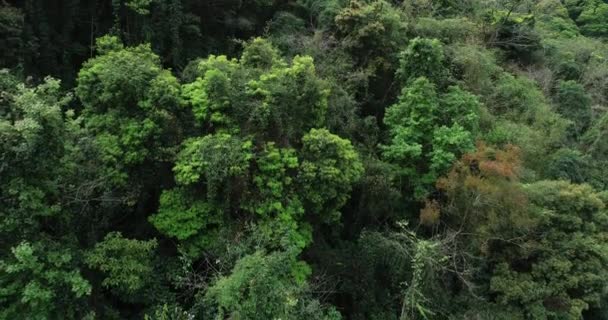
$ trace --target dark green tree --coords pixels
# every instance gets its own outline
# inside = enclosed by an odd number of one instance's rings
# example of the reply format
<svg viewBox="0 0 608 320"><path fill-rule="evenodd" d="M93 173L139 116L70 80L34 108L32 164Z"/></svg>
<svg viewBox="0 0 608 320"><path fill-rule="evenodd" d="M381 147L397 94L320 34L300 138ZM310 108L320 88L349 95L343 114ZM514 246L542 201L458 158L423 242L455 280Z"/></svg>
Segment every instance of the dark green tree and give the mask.
<svg viewBox="0 0 608 320"><path fill-rule="evenodd" d="M556 98L557 100L557 111L564 117L572 121L571 127L572 135L576 137L580 136L589 126L592 120L591 99L585 91L583 86L573 81L563 81L559 83L557 90L558 90Z"/></svg>
<svg viewBox="0 0 608 320"><path fill-rule="evenodd" d="M407 49L400 54L400 64L397 70L397 76L404 86L420 77L425 77L430 81L436 85L444 84L447 79L448 74L445 65L445 58L442 45L440 41L436 39L416 38L411 40L407 47Z"/></svg>

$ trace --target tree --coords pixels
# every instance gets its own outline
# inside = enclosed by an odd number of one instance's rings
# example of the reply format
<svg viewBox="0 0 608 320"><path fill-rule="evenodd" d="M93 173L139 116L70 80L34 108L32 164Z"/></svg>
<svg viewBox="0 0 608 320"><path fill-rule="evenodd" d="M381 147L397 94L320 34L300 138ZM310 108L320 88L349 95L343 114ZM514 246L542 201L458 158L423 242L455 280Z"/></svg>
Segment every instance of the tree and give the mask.
<svg viewBox="0 0 608 320"><path fill-rule="evenodd" d="M153 313L144 315L144 320L190 320L194 319L194 315L188 312L189 311L184 311L181 307L177 306L173 307L166 304L160 306L155 309Z"/></svg>
<svg viewBox="0 0 608 320"><path fill-rule="evenodd" d="M406 50L400 53L400 64L396 74L404 86L411 82L421 77L425 77L430 81L436 85L440 85L444 83L448 75L445 65L445 59L442 45L440 41L436 39L418 38L410 40Z"/></svg>
<svg viewBox="0 0 608 320"><path fill-rule="evenodd" d="M209 135L199 138L192 138L183 142L183 149L179 152L174 169L176 182L185 186L202 183L206 186L208 197L211 201L218 199L223 195L230 196L230 190L223 191L225 186L230 188L230 182L231 178L238 178L247 172L252 155L251 151L252 145L251 141L242 139L238 137L219 133L221 134Z"/></svg>
<svg viewBox="0 0 608 320"><path fill-rule="evenodd" d="M300 153L301 163L298 175L298 179L307 212L319 215L323 221L332 221L339 218L339 209L345 204L349 197L349 193L353 184L358 180L363 172L363 167L355 150L350 142L332 134L324 129L311 129L309 133L302 138L303 145ZM319 186L324 186L320 190Z"/></svg>
<svg viewBox="0 0 608 320"><path fill-rule="evenodd" d="M581 140L584 153L588 158L589 172L589 183L603 190L606 188L606 172L605 167L608 162L608 145L606 145L606 136L608 132L608 116L605 114L599 118L595 120L593 124L583 136Z"/></svg>
<svg viewBox="0 0 608 320"><path fill-rule="evenodd" d="M383 122L389 127L392 138L391 144L384 147L384 156L389 159L395 161L402 161L404 164L420 157L422 153L422 139L429 138L424 134L432 131L436 117L439 101L435 90L435 86L425 78L419 78L409 86L403 88L400 98L398 103L388 108Z"/></svg>
<svg viewBox="0 0 608 320"><path fill-rule="evenodd" d="M450 86L440 100L440 106L438 113L442 123L447 123L452 122L461 126L475 137L480 132L480 115L482 111L482 105L477 96L468 92L457 86Z"/></svg>
<svg viewBox="0 0 608 320"><path fill-rule="evenodd" d="M413 28L416 35L421 38L432 39L437 39L444 43L457 43L463 40L476 37L478 30L473 21L465 17L459 17L442 19L427 17L420 17L417 21Z"/></svg>
<svg viewBox="0 0 608 320"><path fill-rule="evenodd" d="M473 149L474 136L472 132L477 131L480 105L475 96L455 87L440 98L436 92L435 86L423 77L413 80L409 86L404 87L398 102L387 109L384 122L388 127L391 142L382 146L383 156L400 167L401 174L408 179L407 187L414 192L414 198L419 199L424 198L438 177L446 172L457 158L464 153Z"/></svg>
<svg viewBox="0 0 608 320"><path fill-rule="evenodd" d="M181 249L185 251L189 256L196 257L201 254L202 249L210 247L212 242L217 240L217 232L213 228L222 226L223 222L222 212L208 201L204 199L198 199L194 193L187 189L178 188L167 190L162 192L159 202L159 208L157 213L149 217L148 219L156 229L166 236L174 238L180 241Z"/></svg>
<svg viewBox="0 0 608 320"><path fill-rule="evenodd" d="M606 160L608 153L608 145L605 143L606 139L604 138L608 132L608 115L604 114L601 118L597 119L590 129L586 132L583 138L583 143L587 152L592 155L599 160Z"/></svg>
<svg viewBox="0 0 608 320"><path fill-rule="evenodd" d="M200 125L209 127L213 130L235 134L243 130L243 134L252 134L263 140L271 140L282 146L297 144L303 135L312 128L323 126L328 106L329 88L326 82L317 75L312 58L305 56L294 57L290 66L279 57L277 52L267 40L256 38L246 45L240 61L228 59L224 56L212 56L198 64L197 72L200 76L192 83L185 86L184 97L191 107Z"/></svg>
<svg viewBox="0 0 608 320"><path fill-rule="evenodd" d="M334 19L338 34L342 39L343 46L355 57L359 64L371 69L373 73L395 69L398 48L406 43L405 31L407 27L407 19L403 13L388 2L380 0L378 1L350 1L348 6L344 7L337 14Z"/></svg>
<svg viewBox="0 0 608 320"><path fill-rule="evenodd" d="M452 66L454 76L463 82L462 86L473 93L481 95L484 95L493 90L493 80L502 69L497 63L494 52L477 45L465 44L457 44L449 47L447 51L446 55Z"/></svg>
<svg viewBox="0 0 608 320"><path fill-rule="evenodd" d="M249 319L299 319L311 317L315 319L337 320L342 318L334 308L327 308L308 296L308 288L305 281L311 271L306 263L296 260L290 252L278 252L267 254L258 251L239 260L229 276L218 278L208 290L204 298L210 307L207 311L210 317L220 319L227 317Z"/></svg>
<svg viewBox="0 0 608 320"><path fill-rule="evenodd" d="M124 238L120 232L111 232L106 235L103 241L99 242L95 246L86 256L86 262L89 267L100 271L105 275L101 283L105 288L114 289L118 292L128 295L140 290L150 283L153 269L152 260L157 243L155 239L144 241Z"/></svg>
<svg viewBox="0 0 608 320"><path fill-rule="evenodd" d="M591 122L592 115L591 104L591 100L584 90L583 86L573 81L563 81L559 83L557 97L558 104L557 107L557 111L564 117L572 121L571 129L573 137L580 137L589 126Z"/></svg>
<svg viewBox="0 0 608 320"><path fill-rule="evenodd" d="M253 179L256 189L252 195L253 209L257 214L264 217L281 212L290 208L300 206L299 201L294 189L295 176L299 167L299 161L294 149L288 148L277 148L274 143L270 142L265 145L263 150L256 156L256 163L258 171Z"/></svg>
<svg viewBox="0 0 608 320"><path fill-rule="evenodd" d="M463 155L461 159L457 161L447 175L438 179L436 186L447 198L447 202L442 205L439 218L452 229L470 233L472 237L466 240L474 244L473 249L482 251L475 253L491 256L495 250L498 255L504 249L503 245L509 245L509 239L515 239L529 233L532 227L536 226L537 220L528 211L526 194L518 182L522 169L522 163L520 157L520 151L516 146L508 145L502 150L478 143L476 151ZM434 202L427 202L427 207L432 206ZM435 219L434 223L440 222Z"/></svg>
<svg viewBox="0 0 608 320"><path fill-rule="evenodd" d="M284 249L298 248L303 249L312 242L311 226L304 221L305 210L302 203L301 197L298 192L297 177L301 166L295 150L290 148L277 148L274 143L268 142L256 157L256 165L257 169L253 176L253 187L247 196L249 200L244 207L259 217L260 221L255 230L265 246L269 248L278 247Z"/></svg>
<svg viewBox="0 0 608 320"><path fill-rule="evenodd" d="M203 74L193 82L185 85L183 91L183 98L191 107L198 125L203 126L208 123L215 130L225 130L229 132L234 129L234 114L239 108L233 104L244 98L242 86L244 81L242 73L236 60L229 60L224 56L217 57L212 55L207 59L198 63L196 74Z"/></svg>
<svg viewBox="0 0 608 320"><path fill-rule="evenodd" d="M502 73L495 85L495 90L492 99L494 103L493 110L496 114L507 114L513 117L520 117L526 119L533 119L535 113L540 107L546 104L544 97L539 89L537 84L532 80L525 77L517 77L507 73Z"/></svg>
<svg viewBox="0 0 608 320"><path fill-rule="evenodd" d="M270 41L262 38L255 38L248 43L247 43L242 55L241 56L241 64L246 67L263 70L268 70L274 66L282 64L282 59L279 52Z"/></svg>
<svg viewBox="0 0 608 320"><path fill-rule="evenodd" d="M90 295L92 289L91 285L82 275L77 265L78 258L70 248L61 248L65 243L55 243L46 241L33 243L24 241L12 248L10 258L0 260L0 307L0 319L49 319L61 317L73 319L85 317L89 312L86 305L86 297Z"/></svg>
<svg viewBox="0 0 608 320"><path fill-rule="evenodd" d="M329 94L328 85L322 80L317 77L312 57L301 56L295 56L290 67L273 69L268 74L262 74L259 79L250 82L247 89L249 94L253 97L255 102L251 117L251 123L256 129L258 135L268 135L270 139L282 145L287 145L298 142L301 137L311 128L320 127L324 124Z"/></svg>
<svg viewBox="0 0 608 320"><path fill-rule="evenodd" d="M580 26L581 31L583 34L591 36L604 37L608 36L608 28L606 25L608 21L608 4L601 1L592 0L592 1L583 2L585 3L580 14L576 19L576 23Z"/></svg>
<svg viewBox="0 0 608 320"><path fill-rule="evenodd" d="M157 214L151 216L148 220L160 231L167 236L177 238L181 243L183 248L190 256L197 257L201 255L203 249L208 249L218 238L219 231L226 226L224 217L240 207L239 203L242 196L238 191L248 182L248 177L250 162L253 157L251 141L245 140L238 137L223 133L219 133L198 138L191 138L184 142L173 169L178 187L163 191L160 198L160 204Z"/></svg>
<svg viewBox="0 0 608 320"><path fill-rule="evenodd" d="M10 79L10 73L0 74L4 84L17 86L4 91L0 115L0 182L1 186L0 191L0 238L9 248L27 239L34 240L44 228L44 225L52 221L60 226L66 217L60 206L61 195L56 185L61 171L61 159L65 154L64 145L67 139L67 131L61 108L70 101L70 96L61 94L60 81L48 78L37 87L29 87Z"/></svg>
<svg viewBox="0 0 608 320"><path fill-rule="evenodd" d="M536 17L532 14L525 14L514 11L523 1L508 1L510 8L506 10L488 12L485 18L486 22L492 25L492 33L488 35L488 42L503 50L507 58L528 64L534 61L534 53L541 48L541 39L538 33L535 29Z"/></svg>
<svg viewBox="0 0 608 320"><path fill-rule="evenodd" d="M125 48L114 38L101 38L98 42L101 55L91 59L84 64L78 76L78 85L75 90L84 107L83 113L85 125L91 134L95 135L96 143L100 150L105 167L114 177L113 183L124 188L129 178L135 178L134 185L144 178L145 165L155 167L171 155L171 149L181 137L177 125L177 109L180 105L180 87L176 78L167 70L162 69L159 58L153 53L148 45Z"/></svg>
<svg viewBox="0 0 608 320"><path fill-rule="evenodd" d="M21 56L24 50L23 45L22 35L24 24L24 16L21 10L12 6L3 3L2 7L0 7L0 47L6 48L0 56L0 67L16 67L22 60Z"/></svg>
<svg viewBox="0 0 608 320"><path fill-rule="evenodd" d="M606 261L608 257L602 243L606 236L604 229L608 219L604 209L605 205L600 196L589 185L576 185L561 181L543 181L525 186L532 204L539 207L537 213L540 219L538 230L544 232L540 239L530 239L528 244L529 248L518 265L503 263L498 264L491 281L491 290L499 294L498 300L502 303L521 303L528 317L539 317L573 319L580 319L583 311L591 307L597 307L603 294L604 286L603 279L607 276Z"/></svg>
<svg viewBox="0 0 608 320"><path fill-rule="evenodd" d="M589 170L592 160L584 156L580 151L566 148L562 148L555 152L549 159L546 172L548 178L558 180L566 180L575 183L583 183L590 180L589 174Z"/></svg>
<svg viewBox="0 0 608 320"><path fill-rule="evenodd" d="M606 271L603 267L606 257L602 250L601 241L605 236L602 225L607 222L603 199L590 185L577 185L564 181L542 181L524 185L517 180L522 171L516 148L511 148L504 151L496 150L480 145L477 152L466 156L456 164L448 176L438 181L438 188L446 193L449 202L442 205L440 219L454 229L467 234L467 242L472 254L484 256L491 264L487 265L490 278L488 290L496 295L496 303L512 310L519 310L520 316L528 318L554 318L579 319L584 309L597 307L602 295L602 285L600 279Z"/></svg>

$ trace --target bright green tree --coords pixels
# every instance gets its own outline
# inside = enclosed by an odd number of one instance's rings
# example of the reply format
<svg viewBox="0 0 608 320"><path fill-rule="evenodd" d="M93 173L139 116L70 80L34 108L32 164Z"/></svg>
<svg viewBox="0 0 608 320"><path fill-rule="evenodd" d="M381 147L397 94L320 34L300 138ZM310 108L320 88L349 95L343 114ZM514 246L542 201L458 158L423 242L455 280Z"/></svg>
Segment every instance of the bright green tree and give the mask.
<svg viewBox="0 0 608 320"><path fill-rule="evenodd" d="M210 247L217 238L217 227L222 226L224 221L223 220L222 212L203 197L200 199L195 192L185 188L177 188L163 191L160 197L159 209L157 213L147 218L155 227L159 231L166 236L177 239L180 243L182 249L190 256L194 257L199 256L202 249Z"/></svg>
<svg viewBox="0 0 608 320"><path fill-rule="evenodd" d="M192 138L183 142L183 149L179 152L174 170L175 174L175 178L178 183L185 186L201 183L205 184L209 198L212 200L218 196L221 196L225 186L230 187L230 179L238 177L245 174L248 170L249 162L253 156L251 150L252 146L252 142L239 137L221 133L219 134L209 135L199 138Z"/></svg>
<svg viewBox="0 0 608 320"><path fill-rule="evenodd" d="M240 61L235 59L230 60L223 56L211 56L197 65L197 80L184 86L183 96L191 107L199 125L212 131L218 131L236 134L242 131L243 134L252 134L263 140L272 140L281 145L297 144L299 140L311 128L323 126L328 107L329 85L317 75L312 58L307 56L296 56L288 65L266 39L257 38L246 44Z"/></svg>
<svg viewBox="0 0 608 320"><path fill-rule="evenodd" d="M408 179L407 184L415 194L415 198L422 198L427 193L439 176L447 172L453 162L462 154L473 149L474 135L478 127L478 113L481 105L474 96L458 88L452 88L443 97L438 97L435 86L424 77L413 80L409 86L404 87L398 102L387 109L384 122L388 127L390 138L389 143L382 146L383 156L391 162L399 166L401 174Z"/></svg>
<svg viewBox="0 0 608 320"><path fill-rule="evenodd" d="M190 84L184 85L183 96L186 102L190 104L198 125L203 125L208 124L212 129L219 130L234 130L234 119L230 119L239 108L234 104L244 99L242 86L244 86L243 73L236 60L229 60L224 56L210 56L209 58L199 63L197 67L197 73L203 75Z"/></svg>
<svg viewBox="0 0 608 320"><path fill-rule="evenodd" d="M293 247L301 249L309 245L312 240L311 228L303 219L305 212L297 187L297 175L300 167L298 158L294 149L276 147L274 143L268 142L256 156L256 164L257 170L253 176L253 188L248 195L249 199L245 208L256 214L260 219L260 223L256 229L265 243L271 247L291 248Z"/></svg>
<svg viewBox="0 0 608 320"><path fill-rule="evenodd" d="M240 206L237 200L243 195L236 193L248 179L250 162L253 156L251 142L225 133L219 133L198 138L192 138L183 142L183 149L179 152L174 169L175 177L178 187L173 189L163 191L160 198L160 206L157 214L151 216L149 220L157 229L167 236L176 238L182 242L183 249L193 256L199 256L202 249L207 248L217 240L219 229L224 226L224 216Z"/></svg>

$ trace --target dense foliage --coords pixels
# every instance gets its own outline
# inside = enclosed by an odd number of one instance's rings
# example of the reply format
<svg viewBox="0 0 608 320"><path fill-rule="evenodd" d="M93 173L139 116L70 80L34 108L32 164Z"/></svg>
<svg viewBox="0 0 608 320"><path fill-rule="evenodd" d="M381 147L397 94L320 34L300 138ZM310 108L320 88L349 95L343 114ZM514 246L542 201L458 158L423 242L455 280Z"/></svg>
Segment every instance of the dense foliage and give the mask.
<svg viewBox="0 0 608 320"><path fill-rule="evenodd" d="M261 0L235 1L153 0L0 1L0 320L27 319L322 319L329 320L504 319L608 319L608 14L608 0Z"/></svg>

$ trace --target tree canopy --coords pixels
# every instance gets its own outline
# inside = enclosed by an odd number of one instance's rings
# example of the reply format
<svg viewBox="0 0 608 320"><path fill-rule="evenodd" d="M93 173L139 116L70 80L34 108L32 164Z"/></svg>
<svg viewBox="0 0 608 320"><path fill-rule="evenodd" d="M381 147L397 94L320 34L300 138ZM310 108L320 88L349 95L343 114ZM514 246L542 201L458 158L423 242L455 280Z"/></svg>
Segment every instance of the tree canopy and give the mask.
<svg viewBox="0 0 608 320"><path fill-rule="evenodd" d="M183 320L201 319L438 320L478 319L608 320L608 3L604 0L296 0L206 1L184 0L82 0L0 1L0 320L108 319Z"/></svg>

